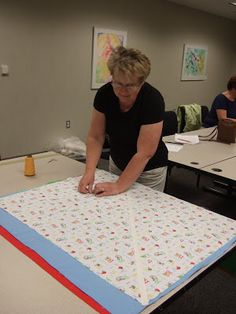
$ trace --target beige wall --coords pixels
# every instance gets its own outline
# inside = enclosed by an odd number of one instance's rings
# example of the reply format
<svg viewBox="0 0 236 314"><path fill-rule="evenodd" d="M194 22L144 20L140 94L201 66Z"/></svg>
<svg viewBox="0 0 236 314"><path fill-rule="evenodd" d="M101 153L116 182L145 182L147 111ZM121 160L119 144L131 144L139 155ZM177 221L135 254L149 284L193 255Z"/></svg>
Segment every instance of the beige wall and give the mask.
<svg viewBox="0 0 236 314"><path fill-rule="evenodd" d="M235 51L233 58L234 58L233 61L234 59L233 63L233 66L232 75L234 75L235 77L236 73L236 41L235 43L235 47L234 51Z"/></svg>
<svg viewBox="0 0 236 314"><path fill-rule="evenodd" d="M150 57L152 64L152 71L148 81L159 89L165 97L167 109L175 108L178 104L195 102L209 105L215 95L225 89L226 82L231 74L236 71L234 37L236 22L173 4L166 1L148 0L140 2L123 0L115 1L106 0L94 1L75 0L59 1L54 0L8 1L0 0L0 64L8 64L11 74L7 77L0 76L0 155L5 158L49 149L59 138L75 135L84 140L88 129L93 98L96 92L91 89L92 30L94 26L128 31L128 46L140 49ZM180 81L184 43L204 45L208 46L208 79L204 81ZM71 129L65 129L65 120L71 120Z"/></svg>

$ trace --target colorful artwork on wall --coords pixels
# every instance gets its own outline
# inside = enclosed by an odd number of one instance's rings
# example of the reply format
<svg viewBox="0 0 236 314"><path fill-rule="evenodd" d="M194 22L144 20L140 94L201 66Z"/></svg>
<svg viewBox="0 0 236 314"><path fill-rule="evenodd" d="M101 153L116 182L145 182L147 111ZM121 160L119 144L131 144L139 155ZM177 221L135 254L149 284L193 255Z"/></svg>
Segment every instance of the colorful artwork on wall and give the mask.
<svg viewBox="0 0 236 314"><path fill-rule="evenodd" d="M182 72L181 80L205 80L207 79L206 72L207 60L208 50L206 47L202 47L190 45L185 44L184 49L183 61Z"/></svg>
<svg viewBox="0 0 236 314"><path fill-rule="evenodd" d="M92 89L97 89L106 83L110 80L110 73L107 66L107 62L112 51L112 49L118 46L126 46L127 38L127 32L123 31L119 31L100 28L95 27L93 35L93 51L92 74Z"/></svg>

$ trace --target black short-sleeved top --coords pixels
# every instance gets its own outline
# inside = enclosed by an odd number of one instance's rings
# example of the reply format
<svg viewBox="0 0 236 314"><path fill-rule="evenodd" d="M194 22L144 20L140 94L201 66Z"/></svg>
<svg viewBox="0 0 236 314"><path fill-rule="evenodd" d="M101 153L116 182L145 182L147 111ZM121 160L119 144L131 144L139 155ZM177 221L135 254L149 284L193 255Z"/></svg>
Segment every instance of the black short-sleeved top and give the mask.
<svg viewBox="0 0 236 314"><path fill-rule="evenodd" d="M203 123L203 126L207 127L211 127L217 125L218 123L217 111L218 109L222 109L226 110L227 114L227 118L236 118L236 101L230 101L224 94L221 94L217 95L213 102L211 109Z"/></svg>
<svg viewBox="0 0 236 314"><path fill-rule="evenodd" d="M140 129L142 125L157 123L163 120L165 107L164 100L160 92L149 84L145 82L141 88L134 104L129 111L123 112L120 110L119 101L113 90L111 83L107 83L98 90L94 100L94 108L100 112L105 113L106 123L106 132L109 136L110 142L110 150L112 159L116 165L120 170L124 170L130 160L137 151L137 141ZM147 164L144 170L145 171L165 166L167 165L168 155L167 149L161 137L158 147L154 155Z"/></svg>

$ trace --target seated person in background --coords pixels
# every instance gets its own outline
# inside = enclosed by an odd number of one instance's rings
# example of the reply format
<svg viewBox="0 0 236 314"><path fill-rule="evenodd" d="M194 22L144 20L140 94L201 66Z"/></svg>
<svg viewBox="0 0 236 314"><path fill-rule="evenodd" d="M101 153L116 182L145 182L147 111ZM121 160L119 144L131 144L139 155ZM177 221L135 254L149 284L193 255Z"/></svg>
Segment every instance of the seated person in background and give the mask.
<svg viewBox="0 0 236 314"><path fill-rule="evenodd" d="M94 106L91 124L87 139L87 144L86 167L85 172L79 183L78 190L82 193L93 193L101 196L105 196L118 194L128 190L135 181L136 181L160 191L163 191L165 183L167 170L168 152L166 147L162 139L162 133L164 110L164 101L160 92L145 81L150 72L150 62L148 58L138 50L134 49L127 49L123 47L118 47L112 52L108 61L108 67L112 77L112 81L102 86L97 92L94 101ZM95 174L95 170L100 157L106 133L108 134L110 142L110 151L109 170L113 173L119 176L116 181L103 183L98 183L94 186Z"/></svg>
<svg viewBox="0 0 236 314"><path fill-rule="evenodd" d="M224 92L220 94L215 98L213 103L211 109L203 122L203 126L206 127L211 127L217 125L219 120L226 119L233 120L231 121L236 121L236 76L232 76L234 77L231 77L227 85L227 90Z"/></svg>

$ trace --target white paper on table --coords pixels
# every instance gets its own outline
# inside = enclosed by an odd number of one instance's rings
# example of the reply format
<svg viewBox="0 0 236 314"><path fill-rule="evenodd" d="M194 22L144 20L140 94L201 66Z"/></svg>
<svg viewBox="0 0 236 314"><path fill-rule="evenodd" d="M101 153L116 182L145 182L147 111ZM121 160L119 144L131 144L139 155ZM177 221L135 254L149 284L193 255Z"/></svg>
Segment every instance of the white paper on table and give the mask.
<svg viewBox="0 0 236 314"><path fill-rule="evenodd" d="M199 139L198 135L189 135L175 134L175 141L179 143L188 144L195 144L199 143Z"/></svg>
<svg viewBox="0 0 236 314"><path fill-rule="evenodd" d="M165 143L166 146L169 152L176 152L180 151L183 147L182 145L173 143Z"/></svg>

